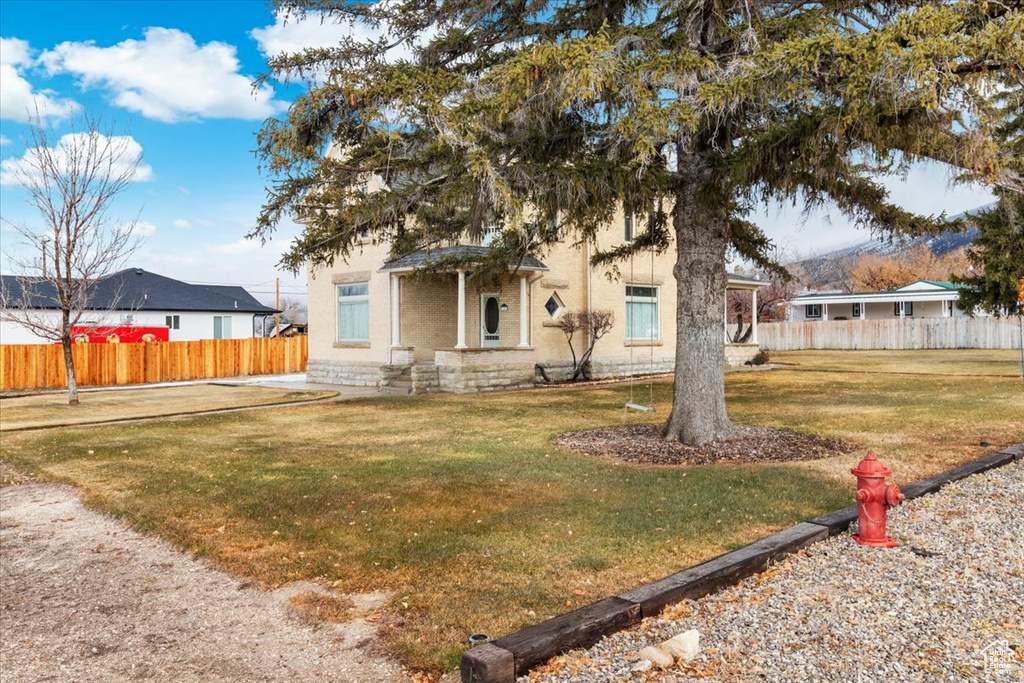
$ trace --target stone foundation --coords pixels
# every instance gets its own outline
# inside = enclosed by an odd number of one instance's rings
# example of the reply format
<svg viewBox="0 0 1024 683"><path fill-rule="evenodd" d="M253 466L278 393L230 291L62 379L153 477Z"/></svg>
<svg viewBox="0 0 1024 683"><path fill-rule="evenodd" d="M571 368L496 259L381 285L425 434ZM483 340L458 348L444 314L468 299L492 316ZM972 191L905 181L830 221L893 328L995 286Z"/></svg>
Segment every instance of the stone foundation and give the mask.
<svg viewBox="0 0 1024 683"><path fill-rule="evenodd" d="M435 364L414 363L386 364L309 360L307 374L310 382L362 386L387 387L404 375L401 381L409 385L412 393L439 392L466 393L525 388L546 382L534 362L532 349L473 349L469 350L440 350L435 352ZM633 360L594 360L591 364L589 379L602 379L672 373L675 366L674 356L660 356ZM725 361L727 366L740 366L752 359L759 349L758 344L729 344L724 346ZM564 382L572 378L571 362L541 363L549 382Z"/></svg>
<svg viewBox="0 0 1024 683"><path fill-rule="evenodd" d="M350 386L380 386L381 374L381 365L377 363L364 363L310 359L307 364L307 381L313 383L336 384Z"/></svg>
<svg viewBox="0 0 1024 683"><path fill-rule="evenodd" d="M753 359L760 349L759 344L741 343L724 344L725 362L727 366L740 366Z"/></svg>

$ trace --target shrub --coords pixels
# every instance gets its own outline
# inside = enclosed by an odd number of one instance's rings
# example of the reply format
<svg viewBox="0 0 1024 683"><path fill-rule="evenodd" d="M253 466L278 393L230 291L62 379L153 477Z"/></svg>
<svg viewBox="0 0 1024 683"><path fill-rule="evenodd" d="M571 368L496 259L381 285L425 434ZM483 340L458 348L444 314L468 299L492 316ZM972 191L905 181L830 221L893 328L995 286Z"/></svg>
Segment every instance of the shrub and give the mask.
<svg viewBox="0 0 1024 683"><path fill-rule="evenodd" d="M764 365L770 363L770 351L766 348L761 348L755 356L749 362L750 365Z"/></svg>

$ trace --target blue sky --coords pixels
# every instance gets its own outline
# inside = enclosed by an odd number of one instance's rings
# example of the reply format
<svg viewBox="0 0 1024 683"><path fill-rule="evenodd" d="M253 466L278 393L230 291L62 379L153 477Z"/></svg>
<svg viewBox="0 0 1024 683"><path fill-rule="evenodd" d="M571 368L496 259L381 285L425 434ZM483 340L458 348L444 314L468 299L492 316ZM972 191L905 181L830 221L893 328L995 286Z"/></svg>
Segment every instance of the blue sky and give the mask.
<svg viewBox="0 0 1024 683"><path fill-rule="evenodd" d="M117 215L129 219L137 215L148 235L131 264L190 282L243 284L266 300L280 274L285 295L303 291L306 278L278 272L274 266L298 227L286 224L266 247L244 240L263 201L266 179L259 174L253 152L256 133L265 117L281 114L298 91L277 85L253 94L250 82L266 69L266 55L310 45L331 44L346 28L310 21L300 25L275 16L264 0L125 2L0 0L0 163L15 163L25 153L26 108L41 102L58 134L64 132L73 113L86 111L138 142L149 173L118 200ZM805 222L798 207L768 207L757 220L784 250L803 254L849 244L867 237L837 214L813 213ZM915 168L906 181L888 180L894 199L913 211L957 213L992 201L985 188L948 187L946 168L932 165ZM29 222L35 220L20 188L7 184L0 185L0 211L7 220ZM11 230L3 228L0 235L5 251L16 248Z"/></svg>

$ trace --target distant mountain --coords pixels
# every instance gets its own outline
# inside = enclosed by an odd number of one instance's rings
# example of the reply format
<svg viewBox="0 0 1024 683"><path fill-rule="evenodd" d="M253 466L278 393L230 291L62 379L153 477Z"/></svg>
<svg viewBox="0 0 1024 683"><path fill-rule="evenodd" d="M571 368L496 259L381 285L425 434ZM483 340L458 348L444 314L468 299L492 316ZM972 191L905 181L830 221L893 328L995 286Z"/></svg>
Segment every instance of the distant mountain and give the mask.
<svg viewBox="0 0 1024 683"><path fill-rule="evenodd" d="M942 256L969 245L978 234L977 228L972 228L965 232L947 231L935 234L928 234L916 237L895 237L891 239L868 239L855 244L787 264L792 271L805 273L808 287L826 286L836 278L836 270L866 254L889 255L912 249L920 245L927 245L935 255ZM994 203L955 215L954 219L965 218L993 207Z"/></svg>

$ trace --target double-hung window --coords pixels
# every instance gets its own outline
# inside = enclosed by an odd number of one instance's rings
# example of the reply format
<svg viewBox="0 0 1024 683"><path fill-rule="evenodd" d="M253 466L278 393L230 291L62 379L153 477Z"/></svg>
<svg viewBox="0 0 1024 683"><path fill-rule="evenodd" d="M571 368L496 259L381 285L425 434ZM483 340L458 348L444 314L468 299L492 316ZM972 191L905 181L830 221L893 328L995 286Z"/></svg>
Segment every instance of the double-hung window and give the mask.
<svg viewBox="0 0 1024 683"><path fill-rule="evenodd" d="M337 284L337 342L369 342L369 318L368 283Z"/></svg>
<svg viewBox="0 0 1024 683"><path fill-rule="evenodd" d="M166 315L165 318L165 323L168 328L176 330L180 328L180 315Z"/></svg>
<svg viewBox="0 0 1024 683"><path fill-rule="evenodd" d="M659 333L659 318L658 287L648 286L626 285L626 341L653 341L658 339Z"/></svg>
<svg viewBox="0 0 1024 683"><path fill-rule="evenodd" d="M627 242L632 242L635 236L635 227L633 214L627 212L624 217L624 240Z"/></svg>
<svg viewBox="0 0 1024 683"><path fill-rule="evenodd" d="M805 319L814 319L822 317L821 304L809 304L805 306Z"/></svg>
<svg viewBox="0 0 1024 683"><path fill-rule="evenodd" d="M856 318L860 318L862 314L862 304L858 303L852 303L852 317Z"/></svg>

